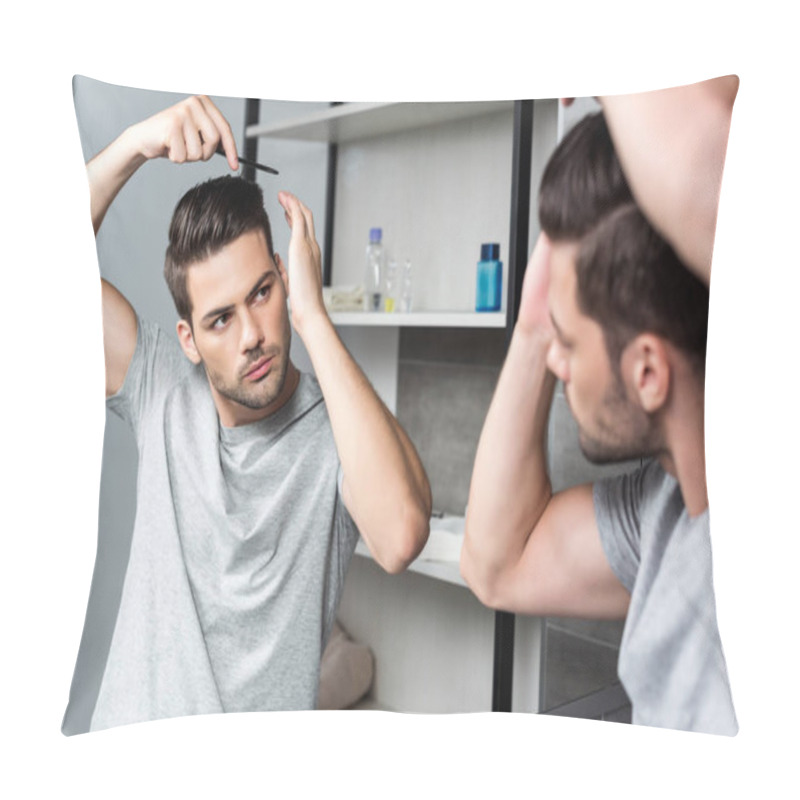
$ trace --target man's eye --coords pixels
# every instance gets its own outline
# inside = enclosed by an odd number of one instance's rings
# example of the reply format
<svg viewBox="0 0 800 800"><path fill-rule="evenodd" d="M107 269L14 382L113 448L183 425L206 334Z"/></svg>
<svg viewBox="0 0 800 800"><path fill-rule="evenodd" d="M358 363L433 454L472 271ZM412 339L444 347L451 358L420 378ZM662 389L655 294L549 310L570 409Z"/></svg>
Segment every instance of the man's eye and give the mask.
<svg viewBox="0 0 800 800"><path fill-rule="evenodd" d="M270 291L271 287L270 285L265 285L260 288L255 297L256 300L260 300L264 299L269 296Z"/></svg>
<svg viewBox="0 0 800 800"><path fill-rule="evenodd" d="M223 314L215 319L211 327L218 330L224 328L229 319L229 314Z"/></svg>

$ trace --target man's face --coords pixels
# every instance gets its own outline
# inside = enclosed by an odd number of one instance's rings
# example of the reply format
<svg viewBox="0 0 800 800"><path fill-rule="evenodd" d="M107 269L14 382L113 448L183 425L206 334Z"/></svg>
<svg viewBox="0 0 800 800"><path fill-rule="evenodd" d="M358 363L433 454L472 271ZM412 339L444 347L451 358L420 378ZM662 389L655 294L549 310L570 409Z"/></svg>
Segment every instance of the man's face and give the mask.
<svg viewBox="0 0 800 800"><path fill-rule="evenodd" d="M596 463L614 462L654 454L657 450L657 428L655 422L630 395L619 370L612 370L601 325L580 311L577 299L577 279L575 266L578 250L576 243L553 243L552 248L548 301L555 337L548 353L548 367L563 383L566 398L578 426L581 450L589 461Z"/></svg>
<svg viewBox="0 0 800 800"><path fill-rule="evenodd" d="M230 426L250 422L265 416L282 405L288 392L286 379L291 335L286 299L286 274L279 257L270 255L263 231L255 230L244 234L207 259L190 266L187 273L187 288L192 306L192 327L182 321L178 323L179 338L186 354L194 363L204 364L222 424Z"/></svg>

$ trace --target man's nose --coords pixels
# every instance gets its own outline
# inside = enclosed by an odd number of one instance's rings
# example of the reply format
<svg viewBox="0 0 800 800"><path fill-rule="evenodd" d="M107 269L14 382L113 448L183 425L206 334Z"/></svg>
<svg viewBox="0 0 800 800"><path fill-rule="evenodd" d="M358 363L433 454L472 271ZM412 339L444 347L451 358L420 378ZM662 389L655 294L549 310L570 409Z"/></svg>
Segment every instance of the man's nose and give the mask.
<svg viewBox="0 0 800 800"><path fill-rule="evenodd" d="M241 348L243 352L247 352L257 347L263 342L264 336L258 318L248 309L243 312L242 317Z"/></svg>

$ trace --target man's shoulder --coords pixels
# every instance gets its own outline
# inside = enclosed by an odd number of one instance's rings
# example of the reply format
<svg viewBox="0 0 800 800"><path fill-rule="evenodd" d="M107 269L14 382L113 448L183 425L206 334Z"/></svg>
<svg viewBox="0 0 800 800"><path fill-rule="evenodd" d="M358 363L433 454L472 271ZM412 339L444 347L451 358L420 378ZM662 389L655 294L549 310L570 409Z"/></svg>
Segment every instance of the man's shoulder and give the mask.
<svg viewBox="0 0 800 800"><path fill-rule="evenodd" d="M671 477L663 468L657 459L645 459L639 465L618 474L598 479L592 485L595 498L600 498L613 502L625 501L638 504L660 494L669 483Z"/></svg>
<svg viewBox="0 0 800 800"><path fill-rule="evenodd" d="M320 385L314 373L298 370L299 374L298 384L292 399L292 404L295 415L301 416L311 409L316 407L327 415L327 408L324 395Z"/></svg>
<svg viewBox="0 0 800 800"><path fill-rule="evenodd" d="M680 497L679 484L675 477L665 470L657 458L653 458L644 462L639 471L639 483L643 499L650 500L664 496L673 496L677 490L678 497Z"/></svg>
<svg viewBox="0 0 800 800"><path fill-rule="evenodd" d="M185 355L175 337L154 321L137 316L137 338L135 350L122 386L119 392L109 399L113 404L130 401L150 405L157 397L162 396L188 377L195 368Z"/></svg>

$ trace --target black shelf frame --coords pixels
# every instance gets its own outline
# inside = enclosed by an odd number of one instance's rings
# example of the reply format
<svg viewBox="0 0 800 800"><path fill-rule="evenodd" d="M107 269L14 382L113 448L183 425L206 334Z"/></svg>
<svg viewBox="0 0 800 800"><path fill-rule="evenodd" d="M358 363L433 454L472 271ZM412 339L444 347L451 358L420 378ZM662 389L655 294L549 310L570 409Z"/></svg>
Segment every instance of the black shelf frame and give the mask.
<svg viewBox="0 0 800 800"><path fill-rule="evenodd" d="M513 141L512 148L512 178L507 297L506 344L508 349L518 316L523 278L528 258L531 191L534 100L519 100L514 103ZM495 611L492 712L512 712L514 648L515 644L515 614L503 611Z"/></svg>

